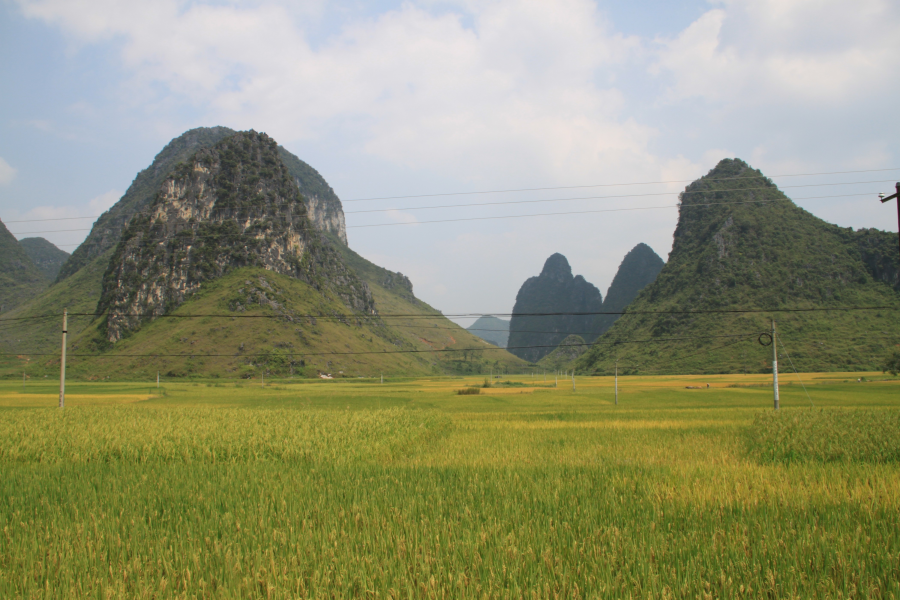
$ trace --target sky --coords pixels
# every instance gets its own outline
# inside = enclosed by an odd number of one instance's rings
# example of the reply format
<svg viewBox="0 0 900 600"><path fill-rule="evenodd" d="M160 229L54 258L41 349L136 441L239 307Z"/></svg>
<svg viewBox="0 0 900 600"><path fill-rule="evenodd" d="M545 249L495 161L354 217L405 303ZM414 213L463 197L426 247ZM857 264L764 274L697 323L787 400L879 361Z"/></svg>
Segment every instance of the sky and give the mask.
<svg viewBox="0 0 900 600"><path fill-rule="evenodd" d="M1 0L0 5L0 218L18 238L42 236L70 252L84 239L94 219L115 202L169 140L194 127L219 125L264 131L323 175L344 202L350 247L377 264L410 276L417 296L447 314L511 312L518 289L556 251L605 295L623 255L642 241L666 259L677 219L677 193L724 158L741 158L771 177L795 202L821 218L845 227L897 230L897 208L877 201L877 192L891 193L900 175L900 122L895 113L900 90L900 3L883 0L613 1L565 0L222 2L79 0Z"/></svg>

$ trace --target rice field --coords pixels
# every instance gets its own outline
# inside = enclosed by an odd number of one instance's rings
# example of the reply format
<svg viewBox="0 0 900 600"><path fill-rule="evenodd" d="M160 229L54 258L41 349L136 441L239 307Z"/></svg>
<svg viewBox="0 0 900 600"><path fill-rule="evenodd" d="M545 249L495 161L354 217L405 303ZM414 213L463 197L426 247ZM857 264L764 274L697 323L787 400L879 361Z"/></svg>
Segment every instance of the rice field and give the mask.
<svg viewBox="0 0 900 600"><path fill-rule="evenodd" d="M0 382L0 598L900 598L900 379L871 374L807 374L781 389L781 411L774 415L766 376L619 377L618 405L611 378L554 379L527 375L499 381L475 394L459 395L457 390L482 384L484 378L353 380L208 381L148 383L69 383L65 410L56 409L58 391L53 382Z"/></svg>

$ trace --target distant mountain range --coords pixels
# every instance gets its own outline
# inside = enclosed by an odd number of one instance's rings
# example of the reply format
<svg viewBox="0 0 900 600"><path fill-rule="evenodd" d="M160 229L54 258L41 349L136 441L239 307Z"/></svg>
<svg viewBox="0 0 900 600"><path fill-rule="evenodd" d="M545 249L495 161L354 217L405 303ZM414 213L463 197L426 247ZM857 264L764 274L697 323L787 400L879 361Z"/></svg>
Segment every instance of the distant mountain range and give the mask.
<svg viewBox="0 0 900 600"><path fill-rule="evenodd" d="M471 325L466 329L471 333L501 348L506 348L509 336L509 321L488 315L479 318Z"/></svg>

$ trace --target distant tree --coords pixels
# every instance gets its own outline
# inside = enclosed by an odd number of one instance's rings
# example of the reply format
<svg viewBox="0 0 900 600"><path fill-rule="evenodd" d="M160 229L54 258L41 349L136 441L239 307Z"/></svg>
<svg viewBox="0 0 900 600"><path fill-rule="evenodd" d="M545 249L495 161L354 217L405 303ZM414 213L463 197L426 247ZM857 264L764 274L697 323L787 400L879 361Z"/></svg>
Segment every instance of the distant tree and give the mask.
<svg viewBox="0 0 900 600"><path fill-rule="evenodd" d="M883 366L883 372L889 372L896 377L900 372L900 351L894 350L892 354L886 361Z"/></svg>

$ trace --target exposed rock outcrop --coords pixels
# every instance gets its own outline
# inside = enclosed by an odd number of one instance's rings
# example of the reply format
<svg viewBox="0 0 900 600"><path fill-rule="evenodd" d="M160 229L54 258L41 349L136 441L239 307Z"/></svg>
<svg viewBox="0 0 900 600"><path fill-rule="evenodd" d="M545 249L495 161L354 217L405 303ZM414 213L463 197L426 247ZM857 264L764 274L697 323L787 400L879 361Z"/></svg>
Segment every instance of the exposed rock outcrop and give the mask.
<svg viewBox="0 0 900 600"><path fill-rule="evenodd" d="M602 296L599 290L580 275L573 277L570 265L563 255L556 253L548 258L539 276L529 278L519 290L510 323L508 346L510 352L528 361L536 362L549 353L570 334L582 335L589 334L597 312L602 311Z"/></svg>
<svg viewBox="0 0 900 600"><path fill-rule="evenodd" d="M348 245L344 212L340 200L326 180L313 168L280 146L278 150L281 159L294 179L304 199L310 219L317 229L334 234L344 245Z"/></svg>
<svg viewBox="0 0 900 600"><path fill-rule="evenodd" d="M237 267L256 266L301 279L322 292L333 292L351 310L374 314L374 301L367 285L344 265L339 255L313 226L296 183L281 159L276 142L264 134L249 131L228 136L213 147L199 151L164 181L148 210L134 216L122 235L105 276L99 310L107 313L106 338L113 343L148 319L164 314L200 288L203 282L220 276Z"/></svg>
<svg viewBox="0 0 900 600"><path fill-rule="evenodd" d="M126 226L136 214L147 209L153 201L163 181L172 175L177 165L187 160L199 150L211 148L221 141L237 133L226 126L194 128L172 140L157 154L150 166L139 173L120 200L95 222L90 233L85 240L72 254L59 271L57 282L65 279L117 244ZM278 147L278 155L304 196L310 219L319 230L333 232L346 246L347 240L343 209L339 199L332 189L317 171L282 147Z"/></svg>

